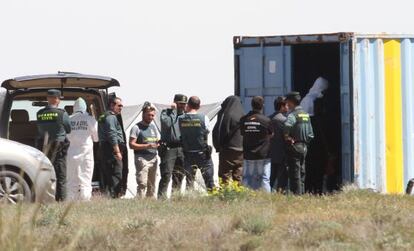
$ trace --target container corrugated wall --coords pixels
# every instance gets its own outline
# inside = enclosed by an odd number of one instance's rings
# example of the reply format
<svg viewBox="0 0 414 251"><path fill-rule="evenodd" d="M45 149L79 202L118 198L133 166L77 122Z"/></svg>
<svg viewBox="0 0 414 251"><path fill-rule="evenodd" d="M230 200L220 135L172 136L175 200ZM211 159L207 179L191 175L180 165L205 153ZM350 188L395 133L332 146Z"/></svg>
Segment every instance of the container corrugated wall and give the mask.
<svg viewBox="0 0 414 251"><path fill-rule="evenodd" d="M361 188L371 188L382 192L395 193L402 193L409 178L414 178L414 67L414 39L400 39L368 38L358 37L354 39L353 94L354 116L354 159L355 179Z"/></svg>

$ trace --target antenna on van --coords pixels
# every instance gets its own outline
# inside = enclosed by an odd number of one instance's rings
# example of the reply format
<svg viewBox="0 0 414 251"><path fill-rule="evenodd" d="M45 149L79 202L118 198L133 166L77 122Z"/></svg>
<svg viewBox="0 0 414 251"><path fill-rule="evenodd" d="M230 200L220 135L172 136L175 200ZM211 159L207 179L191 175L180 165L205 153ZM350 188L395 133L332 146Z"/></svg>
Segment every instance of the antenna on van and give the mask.
<svg viewBox="0 0 414 251"><path fill-rule="evenodd" d="M61 78L61 96L63 97L64 96L63 93L63 88L65 84L66 86L67 79L65 78Z"/></svg>

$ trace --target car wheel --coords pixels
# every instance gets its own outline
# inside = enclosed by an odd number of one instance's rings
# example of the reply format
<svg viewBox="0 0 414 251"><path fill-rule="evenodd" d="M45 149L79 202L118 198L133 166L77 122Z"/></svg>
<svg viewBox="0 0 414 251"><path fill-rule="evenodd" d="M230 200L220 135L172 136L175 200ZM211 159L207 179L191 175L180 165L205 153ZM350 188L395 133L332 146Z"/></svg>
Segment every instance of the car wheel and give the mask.
<svg viewBox="0 0 414 251"><path fill-rule="evenodd" d="M15 204L23 202L32 202L32 192L29 185L26 181L20 174L13 171L7 170L0 170L0 203Z"/></svg>

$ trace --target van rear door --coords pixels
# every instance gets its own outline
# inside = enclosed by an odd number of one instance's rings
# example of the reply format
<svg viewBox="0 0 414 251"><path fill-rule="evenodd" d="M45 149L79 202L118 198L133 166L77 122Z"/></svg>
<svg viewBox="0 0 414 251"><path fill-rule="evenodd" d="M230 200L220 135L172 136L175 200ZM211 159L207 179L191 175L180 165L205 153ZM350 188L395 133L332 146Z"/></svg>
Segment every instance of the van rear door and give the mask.
<svg viewBox="0 0 414 251"><path fill-rule="evenodd" d="M3 138L8 138L8 125L10 114L11 100L10 95L6 89L2 88L0 88L0 137Z"/></svg>
<svg viewBox="0 0 414 251"><path fill-rule="evenodd" d="M9 79L4 81L1 86L6 89L10 91L22 89L49 89L54 88L58 89L69 88L82 88L107 89L114 86L119 86L119 82L115 79L108 77L92 75L87 75L76 73L59 72L58 74L36 75L26 76Z"/></svg>

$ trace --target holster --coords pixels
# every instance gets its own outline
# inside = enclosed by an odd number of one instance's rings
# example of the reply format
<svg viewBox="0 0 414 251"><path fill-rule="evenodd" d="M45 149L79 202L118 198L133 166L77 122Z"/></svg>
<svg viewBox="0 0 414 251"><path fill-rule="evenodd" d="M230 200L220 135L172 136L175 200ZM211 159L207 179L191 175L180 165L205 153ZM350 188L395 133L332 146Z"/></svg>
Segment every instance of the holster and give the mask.
<svg viewBox="0 0 414 251"><path fill-rule="evenodd" d="M204 152L207 158L210 159L212 156L212 150L213 152L212 146L208 145L205 149Z"/></svg>
<svg viewBox="0 0 414 251"><path fill-rule="evenodd" d="M167 144L163 142L159 142L159 146L157 150L158 150L158 154L161 159L164 155L165 156L166 153L168 149Z"/></svg>

